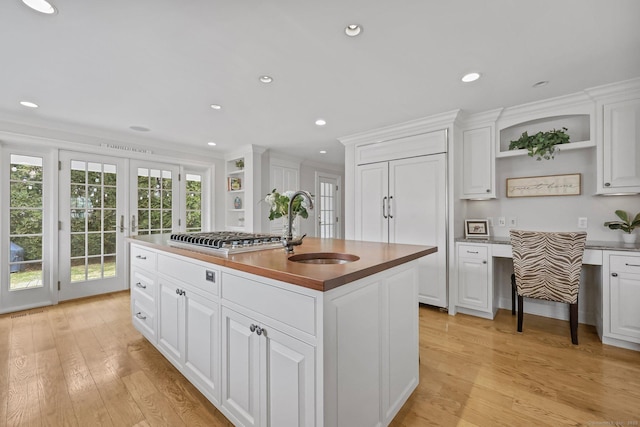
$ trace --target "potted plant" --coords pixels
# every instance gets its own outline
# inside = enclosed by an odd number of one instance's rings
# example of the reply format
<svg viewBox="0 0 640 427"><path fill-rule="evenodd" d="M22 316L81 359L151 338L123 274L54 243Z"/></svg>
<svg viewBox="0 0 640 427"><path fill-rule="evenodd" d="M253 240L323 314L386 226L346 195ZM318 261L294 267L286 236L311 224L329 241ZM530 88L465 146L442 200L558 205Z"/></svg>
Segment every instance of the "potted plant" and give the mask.
<svg viewBox="0 0 640 427"><path fill-rule="evenodd" d="M235 166L240 170L244 168L244 161L243 159L239 159L235 161Z"/></svg>
<svg viewBox="0 0 640 427"><path fill-rule="evenodd" d="M640 213L638 213L632 221L631 218L625 211L621 210L616 210L615 213L620 219L620 221L609 221L604 223L604 226L606 226L610 229L615 230L619 229L624 231L623 238L624 243L634 243L637 235L633 234L633 230L640 225Z"/></svg>
<svg viewBox="0 0 640 427"><path fill-rule="evenodd" d="M554 129L545 133L541 131L533 135L529 135L525 130L519 139L510 142L509 150L520 149L527 149L529 157L537 156L536 160L549 159L554 159L555 146L561 144L569 143L570 136L566 132L568 129L564 127L559 130Z"/></svg>

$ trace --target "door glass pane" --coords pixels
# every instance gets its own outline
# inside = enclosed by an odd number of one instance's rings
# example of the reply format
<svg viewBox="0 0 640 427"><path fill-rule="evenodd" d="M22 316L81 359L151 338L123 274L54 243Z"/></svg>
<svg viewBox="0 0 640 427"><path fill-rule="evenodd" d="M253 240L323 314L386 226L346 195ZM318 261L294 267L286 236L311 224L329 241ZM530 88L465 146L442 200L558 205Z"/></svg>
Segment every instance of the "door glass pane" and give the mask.
<svg viewBox="0 0 640 427"><path fill-rule="evenodd" d="M202 231L202 223L201 219L202 207L202 179L201 175L195 174L186 174L186 232L197 232Z"/></svg>
<svg viewBox="0 0 640 427"><path fill-rule="evenodd" d="M38 157L11 155L10 176L10 204L9 208L10 222L10 256L9 260L10 276L9 290L28 289L43 286L42 264L43 250L43 159Z"/></svg>
<svg viewBox="0 0 640 427"><path fill-rule="evenodd" d="M172 199L172 189L173 181L172 172L158 169L148 168L138 168L138 235L150 234L167 233L172 231L172 217L171 213Z"/></svg>
<svg viewBox="0 0 640 427"><path fill-rule="evenodd" d="M336 229L335 219L336 217L335 206L335 199L336 195L335 188L336 184L332 182L320 182L320 193L319 197L320 203L320 211L319 215L320 221L320 238L336 238L335 228Z"/></svg>
<svg viewBox="0 0 640 427"><path fill-rule="evenodd" d="M116 210L117 191L115 186L117 169L116 165L72 160L71 169L70 231L71 283L114 276L116 270L115 243L115 233L117 225ZM105 254L112 255L104 258ZM109 261L109 265L104 264Z"/></svg>

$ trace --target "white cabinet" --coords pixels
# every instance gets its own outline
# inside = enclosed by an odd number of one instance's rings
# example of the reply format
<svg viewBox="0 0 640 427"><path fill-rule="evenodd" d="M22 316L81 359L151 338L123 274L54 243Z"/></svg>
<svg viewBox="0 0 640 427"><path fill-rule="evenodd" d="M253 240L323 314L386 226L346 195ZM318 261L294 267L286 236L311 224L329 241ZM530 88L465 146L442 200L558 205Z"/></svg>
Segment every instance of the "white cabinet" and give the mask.
<svg viewBox="0 0 640 427"><path fill-rule="evenodd" d="M223 306L223 329L222 338L224 351L222 361L223 382L222 397L222 405L236 420L239 424L247 426L311 426L315 424L315 351L314 347L279 331L275 327L257 321Z"/></svg>
<svg viewBox="0 0 640 427"><path fill-rule="evenodd" d="M493 130L491 126L487 126L476 129L466 130L463 133L463 141L462 154L463 158L462 171L462 199L478 199L495 198L495 160L494 151Z"/></svg>
<svg viewBox="0 0 640 427"><path fill-rule="evenodd" d="M640 345L634 346L623 343L633 343L640 344L640 310L638 310L638 301L640 301L640 255L621 252L605 252L604 256L603 273L603 342L608 343L608 339L619 340L616 345L623 341L622 346L631 348L640 349Z"/></svg>
<svg viewBox="0 0 640 427"><path fill-rule="evenodd" d="M204 291L203 286L195 277L202 277L201 282L206 282L207 272L214 281L219 275L219 271L214 272L200 265L161 255L158 279L158 304L159 308L158 325L158 348L198 389L214 403L219 402L219 366L220 350L219 303L214 295L217 289L214 282ZM182 280L175 279L175 275L182 275Z"/></svg>
<svg viewBox="0 0 640 427"><path fill-rule="evenodd" d="M602 168L598 172L598 193L604 194L611 193L631 193L640 192L640 99L634 99L602 105L602 141L599 147L599 154Z"/></svg>
<svg viewBox="0 0 640 427"><path fill-rule="evenodd" d="M420 260L420 281L419 296L420 302L441 307L447 307L447 287L446 218L447 212L446 157L444 153L357 166L355 182L355 238L359 240L437 246L439 252Z"/></svg>
<svg viewBox="0 0 640 427"><path fill-rule="evenodd" d="M493 300L493 295L492 276L489 249L487 245L457 243L457 250L458 299L457 306L478 311L479 313L474 313L491 319L495 316Z"/></svg>

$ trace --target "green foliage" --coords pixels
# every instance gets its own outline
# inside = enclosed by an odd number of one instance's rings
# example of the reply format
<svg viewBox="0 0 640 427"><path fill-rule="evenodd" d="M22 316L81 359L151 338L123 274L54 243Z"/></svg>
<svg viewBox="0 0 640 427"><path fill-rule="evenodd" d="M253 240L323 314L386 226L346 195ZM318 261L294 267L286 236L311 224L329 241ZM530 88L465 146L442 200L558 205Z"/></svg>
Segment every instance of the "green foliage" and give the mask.
<svg viewBox="0 0 640 427"><path fill-rule="evenodd" d="M240 169L244 168L244 161L243 159L239 159L235 161L235 166Z"/></svg>
<svg viewBox="0 0 640 427"><path fill-rule="evenodd" d="M615 230L619 229L625 232L630 234L635 228L640 226L640 213L637 214L633 220L630 220L631 216L627 214L627 212L620 210L616 210L615 213L622 221L613 221L605 222L604 225L610 229Z"/></svg>
<svg viewBox="0 0 640 427"><path fill-rule="evenodd" d="M520 149L527 149L530 157L537 156L536 160L549 159L554 159L555 145L569 143L569 135L565 133L568 129L564 127L559 130L554 129L547 132L540 131L534 135L530 135L525 131L518 140L510 141L509 150Z"/></svg>
<svg viewBox="0 0 640 427"><path fill-rule="evenodd" d="M273 189L271 193L267 194L264 200L266 202L271 206L268 219L273 220L287 215L290 198L289 197L293 195L294 191L288 191L282 194L278 193L276 189ZM308 218L307 206L303 197L296 197L292 206L292 210L294 217L298 215L305 219Z"/></svg>

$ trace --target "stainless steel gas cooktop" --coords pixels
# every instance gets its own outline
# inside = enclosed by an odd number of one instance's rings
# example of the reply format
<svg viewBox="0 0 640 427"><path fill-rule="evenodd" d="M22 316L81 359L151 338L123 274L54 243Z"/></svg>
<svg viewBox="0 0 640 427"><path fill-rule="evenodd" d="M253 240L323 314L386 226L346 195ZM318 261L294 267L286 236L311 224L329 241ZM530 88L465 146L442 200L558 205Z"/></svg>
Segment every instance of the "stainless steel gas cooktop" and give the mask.
<svg viewBox="0 0 640 427"><path fill-rule="evenodd" d="M224 255L269 249L282 248L281 237L276 235L268 234L250 233L226 231L221 231L217 232L175 233L170 235L168 243L171 246L195 250L200 250L220 255Z"/></svg>

